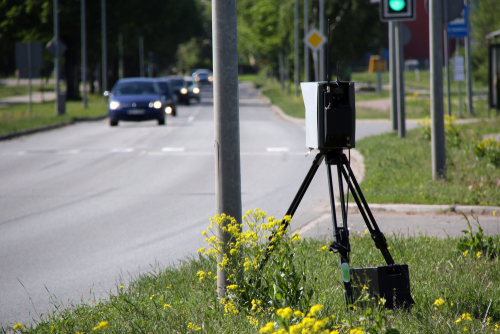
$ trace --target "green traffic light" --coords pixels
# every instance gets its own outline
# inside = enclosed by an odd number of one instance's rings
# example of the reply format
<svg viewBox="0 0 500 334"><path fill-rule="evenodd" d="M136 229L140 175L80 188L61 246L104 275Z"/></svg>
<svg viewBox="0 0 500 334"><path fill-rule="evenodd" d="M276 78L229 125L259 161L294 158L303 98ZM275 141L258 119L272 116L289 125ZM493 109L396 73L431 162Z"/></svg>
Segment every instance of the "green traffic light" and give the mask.
<svg viewBox="0 0 500 334"><path fill-rule="evenodd" d="M395 11L401 11L406 5L406 1L404 0L389 0L389 5L390 9L394 10Z"/></svg>

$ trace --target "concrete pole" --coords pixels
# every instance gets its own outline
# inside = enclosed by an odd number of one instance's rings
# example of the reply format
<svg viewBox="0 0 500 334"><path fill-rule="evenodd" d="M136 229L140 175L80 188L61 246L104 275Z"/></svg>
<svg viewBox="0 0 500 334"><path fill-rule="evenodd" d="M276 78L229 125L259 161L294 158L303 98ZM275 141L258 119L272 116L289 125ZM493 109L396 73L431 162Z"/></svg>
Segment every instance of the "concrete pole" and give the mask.
<svg viewBox="0 0 500 334"><path fill-rule="evenodd" d="M101 70L102 80L102 88L101 86L102 93L108 89L107 84L107 44L106 21L106 10L105 1L107 0L101 0L101 22L102 44L102 66Z"/></svg>
<svg viewBox="0 0 500 334"><path fill-rule="evenodd" d="M279 56L279 74L281 91L284 91L285 89L285 79L283 55L283 51L280 51Z"/></svg>
<svg viewBox="0 0 500 334"><path fill-rule="evenodd" d="M470 117L474 114L473 105L473 99L472 76L472 72L470 42L470 37L466 37L465 38L464 42L465 46L466 70L466 80L467 80L466 84L467 106L467 113ZM466 4L468 13L470 13L470 5L470 0L466 0ZM470 24L471 23L467 22L468 28L468 36L470 35Z"/></svg>
<svg viewBox="0 0 500 334"><path fill-rule="evenodd" d="M403 48L402 35L403 31L402 27L402 23L398 21L395 28L395 38L396 68L397 103L398 135L400 138L404 138L406 134L405 121L405 106L404 71L404 61Z"/></svg>
<svg viewBox="0 0 500 334"><path fill-rule="evenodd" d="M448 21L447 8L448 8L447 4L447 0L442 0L443 6L442 8L443 12L444 29L443 33L444 37L443 36L444 42L444 52L445 74L446 87L447 105L447 112L450 117L451 115L451 95L450 82L449 59L448 31L447 27Z"/></svg>
<svg viewBox="0 0 500 334"><path fill-rule="evenodd" d="M56 113L55 111L56 116L64 114L64 110L60 107L60 69L59 54L60 50L59 41L59 34L58 11L58 0L54 0L54 23L55 45L55 90L56 96L55 105Z"/></svg>
<svg viewBox="0 0 500 334"><path fill-rule="evenodd" d="M240 145L239 119L238 74L237 31L236 8L236 0L212 0L213 59L214 79L213 89L214 95L215 159L216 187L216 214L224 213L235 218L240 225L242 217L241 190ZM228 283L225 271L217 270L217 290L220 296L225 296ZM229 242L229 237L221 232L218 237L224 242ZM218 261L221 262L222 256L221 254Z"/></svg>
<svg viewBox="0 0 500 334"><path fill-rule="evenodd" d="M298 0L295 0L295 32L294 59L294 72L295 94L296 97L300 96L299 91L299 80L300 82L299 75L299 21L299 9Z"/></svg>
<svg viewBox="0 0 500 334"><path fill-rule="evenodd" d="M320 47L319 52L319 79L320 81L324 81L326 80L325 75L325 47L326 43L325 43ZM325 15L324 10L324 0L319 0L319 32L325 36L324 19Z"/></svg>
<svg viewBox="0 0 500 334"><path fill-rule="evenodd" d="M398 131L397 106L397 82L396 59L396 53L395 51L396 47L395 34L395 30L396 22L392 21L389 21L389 60L390 82L390 95L391 101L390 112L392 127L392 131Z"/></svg>
<svg viewBox="0 0 500 334"><path fill-rule="evenodd" d="M139 53L140 71L140 77L144 77L145 73L144 68L144 40L143 36L140 36L139 39Z"/></svg>
<svg viewBox="0 0 500 334"><path fill-rule="evenodd" d="M29 114L31 117L32 113L32 67L31 48L31 41L28 41L27 44L27 51L28 71L28 75L29 83L28 87L29 91Z"/></svg>
<svg viewBox="0 0 500 334"><path fill-rule="evenodd" d="M309 48L307 44L308 43L304 43L304 81L309 83L310 79L309 74L310 70L309 53ZM304 37L306 37L308 33L309 18L308 9L308 0L304 0Z"/></svg>
<svg viewBox="0 0 500 334"><path fill-rule="evenodd" d="M439 0L429 0L429 6L430 62L430 83L431 123L431 145L432 167L432 176L433 180L445 179L446 175L445 139L444 126L443 86L442 56L443 52L442 15L442 2Z"/></svg>
<svg viewBox="0 0 500 334"><path fill-rule="evenodd" d="M87 61L86 54L87 56L86 47L86 11L85 0L81 0L81 43L82 61L81 65L83 89L82 94L82 104L83 108L88 108L87 99L87 78L86 74L87 70Z"/></svg>

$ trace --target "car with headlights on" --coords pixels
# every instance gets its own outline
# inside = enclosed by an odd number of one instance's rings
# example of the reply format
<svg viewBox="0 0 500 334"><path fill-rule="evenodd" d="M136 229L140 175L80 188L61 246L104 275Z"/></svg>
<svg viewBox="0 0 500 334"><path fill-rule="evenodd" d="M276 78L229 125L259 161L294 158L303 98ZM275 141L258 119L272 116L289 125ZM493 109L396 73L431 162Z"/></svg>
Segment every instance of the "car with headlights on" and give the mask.
<svg viewBox="0 0 500 334"><path fill-rule="evenodd" d="M192 77L196 80L195 81L201 84L211 84L213 81L213 76L211 72L207 69L198 69L192 73Z"/></svg>
<svg viewBox="0 0 500 334"><path fill-rule="evenodd" d="M197 82L191 77L185 77L184 79L187 90L188 99L195 99L198 103L201 101L200 92L200 88Z"/></svg>
<svg viewBox="0 0 500 334"><path fill-rule="evenodd" d="M164 104L164 110L167 115L177 116L177 97L173 90L170 79L164 78L158 78L157 81L160 91L162 99L162 103Z"/></svg>
<svg viewBox="0 0 500 334"><path fill-rule="evenodd" d="M188 96L188 90L184 78L180 76L170 76L168 77L167 77L171 83L172 88L177 97L179 103L184 103L187 105L191 104L190 103Z"/></svg>
<svg viewBox="0 0 500 334"><path fill-rule="evenodd" d="M104 95L109 97L108 104L108 113L110 126L117 126L119 121L136 121L157 120L158 125L165 125L165 114L161 96L160 89L157 83L154 79L142 78L127 78L118 81L111 92L105 92Z"/></svg>

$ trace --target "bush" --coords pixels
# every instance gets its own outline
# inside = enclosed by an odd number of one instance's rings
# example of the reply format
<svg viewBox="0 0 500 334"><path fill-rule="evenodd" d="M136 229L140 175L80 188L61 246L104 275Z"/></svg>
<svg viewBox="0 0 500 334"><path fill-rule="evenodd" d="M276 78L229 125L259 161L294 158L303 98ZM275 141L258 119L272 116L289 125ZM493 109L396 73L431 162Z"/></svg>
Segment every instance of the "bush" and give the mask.
<svg viewBox="0 0 500 334"><path fill-rule="evenodd" d="M484 157L490 160L491 164L500 169L500 142L496 142L495 138L490 137L478 142L472 148L477 157L482 158Z"/></svg>

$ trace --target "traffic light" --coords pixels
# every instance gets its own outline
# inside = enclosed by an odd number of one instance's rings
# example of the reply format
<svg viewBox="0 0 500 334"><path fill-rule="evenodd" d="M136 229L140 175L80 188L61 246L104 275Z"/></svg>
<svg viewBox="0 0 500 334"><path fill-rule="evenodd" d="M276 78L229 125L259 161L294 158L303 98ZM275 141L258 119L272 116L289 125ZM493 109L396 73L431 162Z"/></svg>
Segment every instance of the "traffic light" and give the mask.
<svg viewBox="0 0 500 334"><path fill-rule="evenodd" d="M416 16L415 4L416 0L380 0L380 17L381 21L408 21L415 20Z"/></svg>

